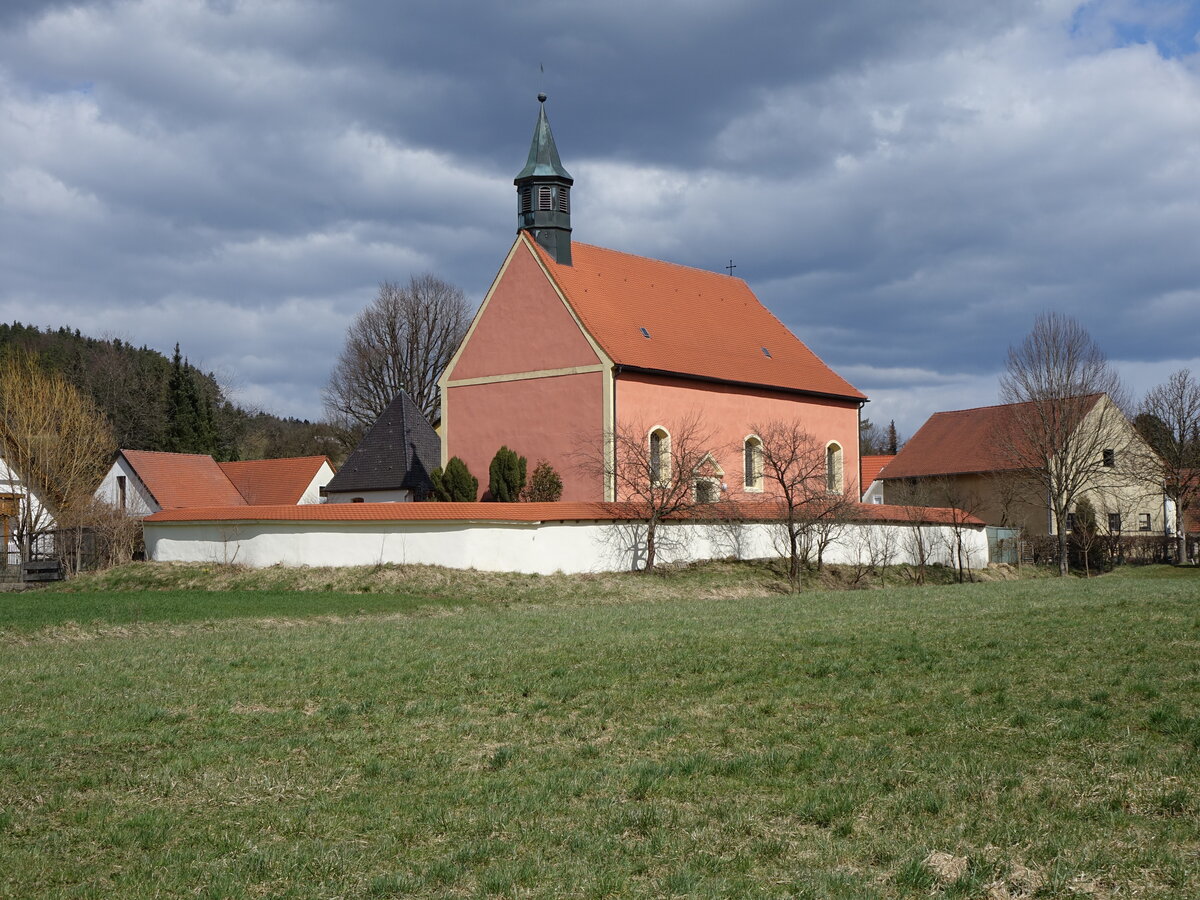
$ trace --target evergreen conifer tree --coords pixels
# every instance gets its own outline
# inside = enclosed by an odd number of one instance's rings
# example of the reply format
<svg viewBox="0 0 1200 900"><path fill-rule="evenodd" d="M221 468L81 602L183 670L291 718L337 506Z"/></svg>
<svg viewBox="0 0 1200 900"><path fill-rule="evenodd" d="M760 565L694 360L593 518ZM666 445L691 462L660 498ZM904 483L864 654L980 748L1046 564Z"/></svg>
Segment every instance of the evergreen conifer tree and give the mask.
<svg viewBox="0 0 1200 900"><path fill-rule="evenodd" d="M445 468L437 467L431 473L435 500L449 502L474 502L478 494L478 479L471 475L466 465L458 456L450 458Z"/></svg>
<svg viewBox="0 0 1200 900"><path fill-rule="evenodd" d="M497 452L489 466L489 490L494 501L501 502L518 502L526 480L527 460L506 446L502 446Z"/></svg>

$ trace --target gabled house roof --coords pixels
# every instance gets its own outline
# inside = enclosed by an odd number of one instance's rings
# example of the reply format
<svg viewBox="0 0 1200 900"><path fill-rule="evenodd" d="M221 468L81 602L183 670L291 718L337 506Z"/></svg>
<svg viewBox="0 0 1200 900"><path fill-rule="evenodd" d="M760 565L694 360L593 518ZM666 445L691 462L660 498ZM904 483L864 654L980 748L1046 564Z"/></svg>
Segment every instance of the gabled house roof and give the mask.
<svg viewBox="0 0 1200 900"><path fill-rule="evenodd" d="M323 465L332 465L326 455L304 457L226 462L217 464L249 505L259 506L264 505L298 504Z"/></svg>
<svg viewBox="0 0 1200 900"><path fill-rule="evenodd" d="M616 365L628 368L863 401L867 397L833 371L762 304L742 279L576 242L572 243L573 265L561 264L526 234L522 234L587 331Z"/></svg>
<svg viewBox="0 0 1200 900"><path fill-rule="evenodd" d="M185 454L155 451L119 450L158 504L164 509L216 506L246 506L246 500L211 456L200 454Z"/></svg>
<svg viewBox="0 0 1200 900"><path fill-rule="evenodd" d="M909 478L982 473L1020 470L1028 466L1019 459L1023 455L1005 444L1009 440L1019 440L1019 429L1015 427L1023 413L1028 413L1035 403L1031 402L934 413L903 447L881 475L885 479ZM1072 414L1086 415L1103 394L1094 394L1078 398L1080 402L1072 405Z"/></svg>
<svg viewBox="0 0 1200 900"><path fill-rule="evenodd" d="M373 424L330 482L326 486L327 492L348 492L409 489L418 494L420 500L432 485L430 473L441 464L441 440L411 398L402 390Z"/></svg>
<svg viewBox="0 0 1200 900"><path fill-rule="evenodd" d="M896 456L888 454L886 455L866 455L861 457L862 475L862 489L865 490L879 477L881 472Z"/></svg>
<svg viewBox="0 0 1200 900"><path fill-rule="evenodd" d="M185 509L216 506L251 506L298 503L323 464L330 463L324 456L218 463L210 456L201 454L186 454L156 451L119 450L158 505L165 509Z"/></svg>

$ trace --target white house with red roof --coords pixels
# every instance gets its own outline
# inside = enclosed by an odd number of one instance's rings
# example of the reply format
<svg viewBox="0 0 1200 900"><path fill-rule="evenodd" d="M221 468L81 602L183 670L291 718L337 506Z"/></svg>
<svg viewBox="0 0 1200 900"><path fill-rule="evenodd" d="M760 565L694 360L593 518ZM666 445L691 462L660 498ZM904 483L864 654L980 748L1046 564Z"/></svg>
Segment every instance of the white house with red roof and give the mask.
<svg viewBox="0 0 1200 900"><path fill-rule="evenodd" d="M883 483L880 476L882 472L895 457L894 453L884 455L862 455L861 460L861 483L864 487L862 494L862 502L876 505L884 503Z"/></svg>
<svg viewBox="0 0 1200 900"><path fill-rule="evenodd" d="M574 182L560 162L542 106L525 169L516 177L519 232L466 335L442 377L442 460L458 455L482 481L494 453L504 444L531 461L548 460L563 478L563 500L623 500L600 473L582 471L576 462L581 447L601 447L612 433L644 432L650 446L669 446L673 427L692 417L711 435L711 448L722 491L735 498L764 491L761 467L753 462L763 445L753 426L796 421L826 449L832 472L829 482L859 494L858 412L867 397L829 367L770 312L740 278L571 241L569 190Z"/></svg>
<svg viewBox="0 0 1200 900"><path fill-rule="evenodd" d="M316 504L320 502L320 491L335 474L328 457L322 456L217 463L210 455L133 450L120 450L95 493L97 498L135 517L144 517L164 510L201 508Z"/></svg>

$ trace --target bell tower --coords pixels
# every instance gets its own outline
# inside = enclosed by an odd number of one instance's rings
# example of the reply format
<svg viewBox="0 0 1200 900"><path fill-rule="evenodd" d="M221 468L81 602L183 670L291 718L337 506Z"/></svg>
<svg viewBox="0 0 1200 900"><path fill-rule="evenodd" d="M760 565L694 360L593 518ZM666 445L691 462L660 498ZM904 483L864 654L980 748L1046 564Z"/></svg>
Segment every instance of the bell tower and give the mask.
<svg viewBox="0 0 1200 900"><path fill-rule="evenodd" d="M525 230L561 264L571 265L570 189L574 180L562 166L544 107L547 94L539 93L539 114L525 166L514 180L518 199L518 232Z"/></svg>

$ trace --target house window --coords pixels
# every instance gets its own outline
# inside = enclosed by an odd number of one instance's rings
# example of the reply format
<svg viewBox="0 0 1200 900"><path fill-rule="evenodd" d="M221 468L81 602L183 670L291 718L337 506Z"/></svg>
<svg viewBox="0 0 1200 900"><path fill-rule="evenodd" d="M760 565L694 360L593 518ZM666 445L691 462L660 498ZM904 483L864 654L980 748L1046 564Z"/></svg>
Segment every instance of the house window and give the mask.
<svg viewBox="0 0 1200 900"><path fill-rule="evenodd" d="M716 503L719 498L719 485L714 478L701 477L694 480L694 488L695 498L697 503Z"/></svg>
<svg viewBox="0 0 1200 900"><path fill-rule="evenodd" d="M1112 449L1103 449L1103 466L1108 467L1115 467L1115 451Z"/></svg>
<svg viewBox="0 0 1200 900"><path fill-rule="evenodd" d="M118 508L123 511L127 509L127 477L119 474L116 478L118 493Z"/></svg>
<svg viewBox="0 0 1200 900"><path fill-rule="evenodd" d="M756 435L751 435L744 440L744 486L747 491L762 491L763 455L763 446L761 440Z"/></svg>
<svg viewBox="0 0 1200 900"><path fill-rule="evenodd" d="M1121 517L1120 513L1108 513L1108 530L1110 534L1116 534L1121 532Z"/></svg>
<svg viewBox="0 0 1200 900"><path fill-rule="evenodd" d="M543 185L538 187L538 207L539 211L553 211L553 186Z"/></svg>
<svg viewBox="0 0 1200 900"><path fill-rule="evenodd" d="M670 478L669 435L664 428L655 428L649 434L649 461L650 479L652 484L660 484Z"/></svg>
<svg viewBox="0 0 1200 900"><path fill-rule="evenodd" d="M365 501L363 497L355 497L351 499L351 503L364 503Z"/></svg>
<svg viewBox="0 0 1200 900"><path fill-rule="evenodd" d="M1151 531L1151 514L1147 513L1138 513L1138 531L1148 532Z"/></svg>
<svg viewBox="0 0 1200 900"><path fill-rule="evenodd" d="M842 489L842 448L834 441L828 445L826 451L826 489L830 492L840 493Z"/></svg>

